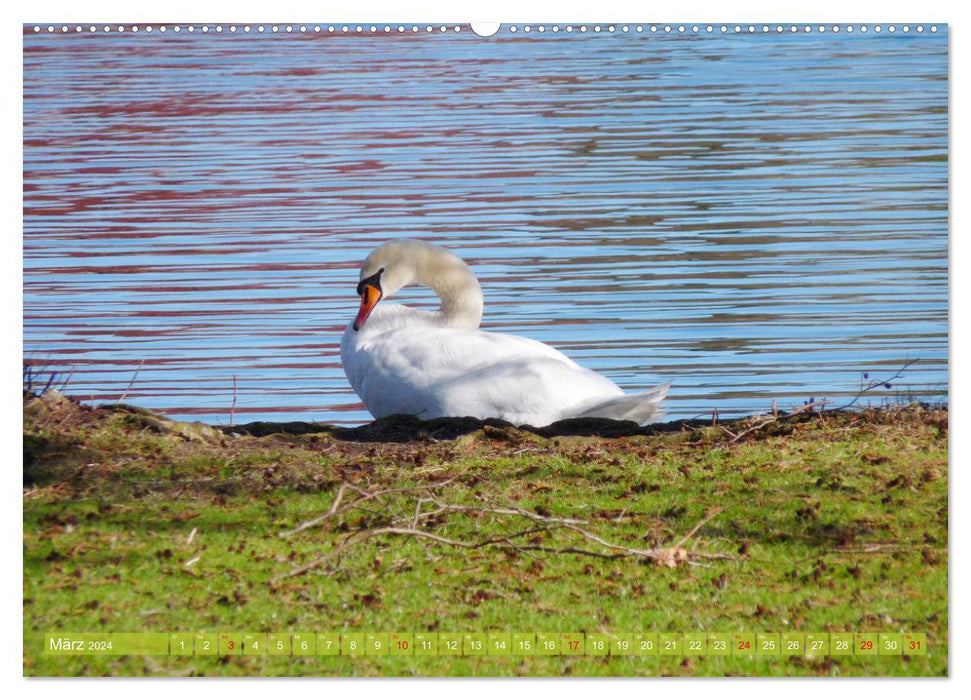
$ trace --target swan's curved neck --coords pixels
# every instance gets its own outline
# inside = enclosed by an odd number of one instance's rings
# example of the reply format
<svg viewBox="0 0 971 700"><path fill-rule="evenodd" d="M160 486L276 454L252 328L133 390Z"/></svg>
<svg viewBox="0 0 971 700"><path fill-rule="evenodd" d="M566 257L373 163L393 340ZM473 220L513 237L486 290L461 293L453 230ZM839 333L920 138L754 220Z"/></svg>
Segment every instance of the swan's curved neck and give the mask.
<svg viewBox="0 0 971 700"><path fill-rule="evenodd" d="M455 256L449 255L445 257L436 256L425 264L419 264L415 276L415 283L430 287L437 295L442 302L438 313L444 326L456 328L475 329L480 325L483 309L483 297L481 289L475 276L465 263Z"/></svg>
<svg viewBox="0 0 971 700"><path fill-rule="evenodd" d="M476 277L468 266L461 258L438 246L424 241L406 239L386 243L373 251L364 261L360 278L362 282L376 278L384 297L390 297L405 286L416 285L430 287L441 300L441 307L434 315L436 325L455 328L476 329L480 324L483 308L483 296Z"/></svg>

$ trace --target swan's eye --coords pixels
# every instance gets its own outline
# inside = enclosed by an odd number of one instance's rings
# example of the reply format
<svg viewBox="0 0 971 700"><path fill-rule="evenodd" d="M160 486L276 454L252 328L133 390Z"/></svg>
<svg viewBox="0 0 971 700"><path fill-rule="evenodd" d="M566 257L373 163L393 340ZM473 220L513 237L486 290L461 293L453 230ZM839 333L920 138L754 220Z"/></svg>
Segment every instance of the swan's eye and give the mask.
<svg viewBox="0 0 971 700"><path fill-rule="evenodd" d="M378 272L360 281L357 287L357 294L362 295L367 285L374 287L381 292L380 277L384 270L382 267Z"/></svg>

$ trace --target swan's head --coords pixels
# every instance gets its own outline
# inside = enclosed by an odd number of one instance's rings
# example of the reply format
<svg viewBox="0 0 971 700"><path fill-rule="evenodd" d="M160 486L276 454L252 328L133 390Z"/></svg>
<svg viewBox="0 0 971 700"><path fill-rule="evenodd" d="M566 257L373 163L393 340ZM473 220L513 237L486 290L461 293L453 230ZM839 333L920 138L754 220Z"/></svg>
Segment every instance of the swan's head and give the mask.
<svg viewBox="0 0 971 700"><path fill-rule="evenodd" d="M355 332L362 327L379 301L392 295L404 287L414 283L431 287L442 298L444 311L452 314L457 307L471 306L470 317L474 316L474 327L478 327L478 321L481 316L482 300L478 284L469 267L458 257L437 245L417 240L405 239L385 243L370 253L362 265L357 292L361 299L361 306L353 325Z"/></svg>
<svg viewBox="0 0 971 700"><path fill-rule="evenodd" d="M385 243L370 253L362 265L357 293L361 298L361 307L353 325L355 332L361 328L378 302L382 299L391 295L415 281L418 261L425 255L430 255L428 249L445 252L436 246L419 241L404 240Z"/></svg>

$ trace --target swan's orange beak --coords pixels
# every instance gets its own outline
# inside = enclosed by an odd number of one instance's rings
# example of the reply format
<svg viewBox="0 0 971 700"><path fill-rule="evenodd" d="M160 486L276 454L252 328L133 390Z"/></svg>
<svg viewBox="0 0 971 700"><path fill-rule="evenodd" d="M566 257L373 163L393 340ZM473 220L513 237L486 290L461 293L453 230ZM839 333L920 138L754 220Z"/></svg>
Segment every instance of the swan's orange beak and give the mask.
<svg viewBox="0 0 971 700"><path fill-rule="evenodd" d="M371 284L363 283L360 287L361 303L359 312L353 324L353 328L356 332L361 328L382 296L382 291L377 287Z"/></svg>

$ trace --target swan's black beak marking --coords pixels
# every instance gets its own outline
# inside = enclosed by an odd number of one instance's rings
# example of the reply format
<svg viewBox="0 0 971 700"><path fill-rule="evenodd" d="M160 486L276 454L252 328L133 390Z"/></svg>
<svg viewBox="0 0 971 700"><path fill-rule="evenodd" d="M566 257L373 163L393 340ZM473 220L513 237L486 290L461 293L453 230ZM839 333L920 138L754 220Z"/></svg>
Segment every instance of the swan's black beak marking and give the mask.
<svg viewBox="0 0 971 700"><path fill-rule="evenodd" d="M380 278L383 268L376 273L360 281L357 287L357 292L361 297L361 304L359 312L353 324L353 328L356 332L363 326L373 309L383 296L380 283Z"/></svg>

